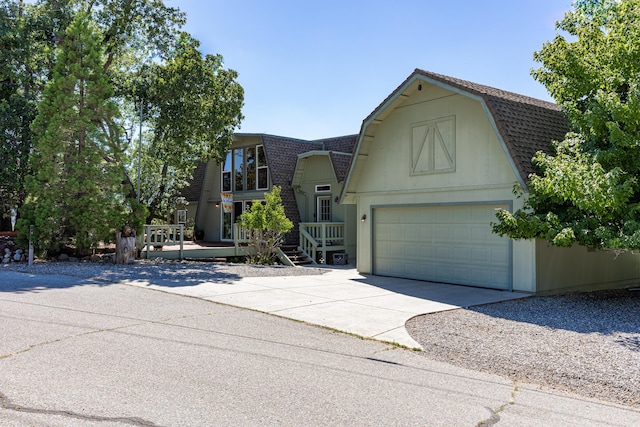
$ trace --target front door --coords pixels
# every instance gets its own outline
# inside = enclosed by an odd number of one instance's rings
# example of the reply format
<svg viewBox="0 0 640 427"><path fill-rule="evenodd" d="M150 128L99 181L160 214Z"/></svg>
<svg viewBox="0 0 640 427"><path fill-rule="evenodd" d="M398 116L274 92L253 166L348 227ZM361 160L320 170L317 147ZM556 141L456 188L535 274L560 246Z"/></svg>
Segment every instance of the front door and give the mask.
<svg viewBox="0 0 640 427"><path fill-rule="evenodd" d="M223 212L222 218L221 237L221 241L233 241L234 237L234 224L238 221L240 216L248 206L251 202L241 201L234 201L233 204L233 212Z"/></svg>
<svg viewBox="0 0 640 427"><path fill-rule="evenodd" d="M331 196L318 196L317 199L316 222L331 222L332 220L331 200Z"/></svg>

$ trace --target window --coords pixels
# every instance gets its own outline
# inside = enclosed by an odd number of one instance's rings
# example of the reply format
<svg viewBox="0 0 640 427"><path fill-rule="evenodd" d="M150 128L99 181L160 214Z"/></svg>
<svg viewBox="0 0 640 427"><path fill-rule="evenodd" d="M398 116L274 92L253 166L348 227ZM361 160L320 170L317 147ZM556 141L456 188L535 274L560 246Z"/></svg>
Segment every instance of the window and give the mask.
<svg viewBox="0 0 640 427"><path fill-rule="evenodd" d="M329 184L327 185L316 185L315 188L315 192L318 193L331 192L331 185Z"/></svg>
<svg viewBox="0 0 640 427"><path fill-rule="evenodd" d="M235 176L234 187L234 191L244 191L245 168L244 159L244 149L240 148L234 150L234 172Z"/></svg>
<svg viewBox="0 0 640 427"><path fill-rule="evenodd" d="M247 173L246 178L246 186L248 190L256 189L256 151L255 147L247 147L246 150L246 169Z"/></svg>
<svg viewBox="0 0 640 427"><path fill-rule="evenodd" d="M256 147L257 151L257 189L259 190L268 189L268 169L263 145L259 145Z"/></svg>
<svg viewBox="0 0 640 427"><path fill-rule="evenodd" d="M186 224L187 220L187 210L177 210L177 223L180 224Z"/></svg>
<svg viewBox="0 0 640 427"><path fill-rule="evenodd" d="M263 145L257 145L248 147L234 149L228 152L224 163L222 167L222 192L237 192L263 190L268 189L269 184L268 171L268 167L266 161L266 157Z"/></svg>

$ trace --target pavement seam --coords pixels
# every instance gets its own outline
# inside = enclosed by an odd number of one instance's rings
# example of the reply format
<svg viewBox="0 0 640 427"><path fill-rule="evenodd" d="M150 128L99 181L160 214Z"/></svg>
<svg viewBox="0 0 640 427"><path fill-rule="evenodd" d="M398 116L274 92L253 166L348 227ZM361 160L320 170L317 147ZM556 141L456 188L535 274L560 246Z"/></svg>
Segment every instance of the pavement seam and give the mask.
<svg viewBox="0 0 640 427"><path fill-rule="evenodd" d="M48 345L59 343L68 340L89 335L98 333L115 331L141 325L148 322L142 322L144 323L139 323L120 326L113 328L93 330L88 331L63 337L52 340L29 345L29 347L3 355L0 355L0 360L6 359L10 357L16 356L30 351L36 348Z"/></svg>
<svg viewBox="0 0 640 427"><path fill-rule="evenodd" d="M159 427L159 425L141 418L135 417L109 417L85 415L70 411L64 410L52 410L24 407L20 405L11 403L7 396L0 392L0 408L5 410L23 413L60 416L84 421L113 422L123 423L137 427Z"/></svg>
<svg viewBox="0 0 640 427"><path fill-rule="evenodd" d="M496 425L500 420L500 413L504 411L507 407L511 405L515 405L515 398L519 391L517 381L513 379L513 387L509 401L505 403L499 407L495 409L487 408L491 413L491 415L488 419L480 421L477 425L477 427L484 427Z"/></svg>

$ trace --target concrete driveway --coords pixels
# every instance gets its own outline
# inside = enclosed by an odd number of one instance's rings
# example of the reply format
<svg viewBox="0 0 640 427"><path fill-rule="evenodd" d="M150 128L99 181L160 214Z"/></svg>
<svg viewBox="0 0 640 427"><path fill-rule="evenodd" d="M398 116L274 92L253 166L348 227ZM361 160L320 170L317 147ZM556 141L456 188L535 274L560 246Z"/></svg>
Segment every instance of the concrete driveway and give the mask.
<svg viewBox="0 0 640 427"><path fill-rule="evenodd" d="M378 340L396 343L411 348L422 348L419 344L410 337L405 328L406 320L418 315L525 297L527 293L511 292L360 274L353 266L341 267L325 267L327 272L321 275L274 277L250 277L231 282L208 282L176 287L175 283L139 280L126 282L134 285L255 310L330 328Z"/></svg>

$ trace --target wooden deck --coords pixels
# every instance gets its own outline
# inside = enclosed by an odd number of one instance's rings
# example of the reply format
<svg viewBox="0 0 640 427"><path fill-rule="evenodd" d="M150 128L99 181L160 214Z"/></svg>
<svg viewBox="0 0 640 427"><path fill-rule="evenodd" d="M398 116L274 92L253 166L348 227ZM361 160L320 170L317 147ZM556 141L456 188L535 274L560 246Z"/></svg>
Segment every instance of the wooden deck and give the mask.
<svg viewBox="0 0 640 427"><path fill-rule="evenodd" d="M183 241L182 259L206 259L213 260L237 256L243 256L247 254L247 246L241 246L236 247L233 242L199 242ZM153 248L147 252L146 246L142 248L141 254L141 258L146 259L160 258L169 259L180 259L180 244L164 244L161 250Z"/></svg>

